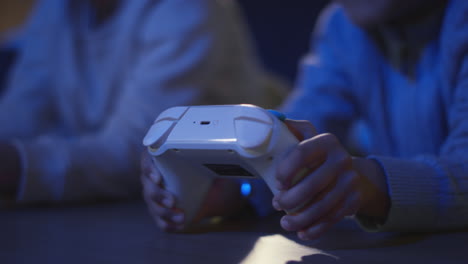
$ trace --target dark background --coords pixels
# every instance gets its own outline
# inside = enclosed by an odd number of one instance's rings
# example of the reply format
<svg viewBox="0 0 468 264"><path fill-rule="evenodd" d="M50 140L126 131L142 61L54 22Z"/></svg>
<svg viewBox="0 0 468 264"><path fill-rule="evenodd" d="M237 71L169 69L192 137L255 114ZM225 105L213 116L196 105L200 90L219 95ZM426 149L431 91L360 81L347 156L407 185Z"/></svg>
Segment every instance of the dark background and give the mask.
<svg viewBox="0 0 468 264"><path fill-rule="evenodd" d="M277 0L238 0L243 10L255 41L257 45L257 51L265 66L274 73L292 83L294 80L299 60L308 50L311 34L314 28L315 21L320 11L329 1L327 0L295 0L291 1Z"/></svg>
<svg viewBox="0 0 468 264"><path fill-rule="evenodd" d="M252 37L257 47L257 51L265 67L269 70L290 83L294 82L296 71L300 57L307 52L310 40L310 35L313 30L316 18L323 6L330 1L324 0L295 0L291 1L277 0L237 0L239 3L250 28ZM1 39L1 34L12 28L19 26L26 18L36 0L0 0L0 41ZM11 56L6 59L10 60Z"/></svg>

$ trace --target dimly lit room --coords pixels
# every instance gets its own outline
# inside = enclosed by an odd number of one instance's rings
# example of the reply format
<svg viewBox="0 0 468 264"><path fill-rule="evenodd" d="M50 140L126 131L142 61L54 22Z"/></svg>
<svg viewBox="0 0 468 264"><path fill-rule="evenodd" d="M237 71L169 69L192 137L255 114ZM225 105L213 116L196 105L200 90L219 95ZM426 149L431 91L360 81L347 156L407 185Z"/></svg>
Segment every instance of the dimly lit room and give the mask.
<svg viewBox="0 0 468 264"><path fill-rule="evenodd" d="M117 263L243 263L247 264L352 263L467 263L468 231L468 0L457 0L173 0L0 0L0 264Z"/></svg>

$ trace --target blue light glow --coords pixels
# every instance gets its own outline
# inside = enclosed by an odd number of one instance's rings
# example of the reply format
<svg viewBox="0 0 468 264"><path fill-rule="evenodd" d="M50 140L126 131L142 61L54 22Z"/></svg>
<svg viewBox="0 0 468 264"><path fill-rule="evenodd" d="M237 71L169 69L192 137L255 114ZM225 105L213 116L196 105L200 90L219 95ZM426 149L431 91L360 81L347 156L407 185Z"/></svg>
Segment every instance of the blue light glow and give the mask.
<svg viewBox="0 0 468 264"><path fill-rule="evenodd" d="M242 196L249 196L251 192L251 184L247 182L242 182L241 187L241 192Z"/></svg>
<svg viewBox="0 0 468 264"><path fill-rule="evenodd" d="M270 109L267 110L267 111L274 115L277 118L281 121L285 121L286 119L286 118L285 114L282 113L278 111Z"/></svg>

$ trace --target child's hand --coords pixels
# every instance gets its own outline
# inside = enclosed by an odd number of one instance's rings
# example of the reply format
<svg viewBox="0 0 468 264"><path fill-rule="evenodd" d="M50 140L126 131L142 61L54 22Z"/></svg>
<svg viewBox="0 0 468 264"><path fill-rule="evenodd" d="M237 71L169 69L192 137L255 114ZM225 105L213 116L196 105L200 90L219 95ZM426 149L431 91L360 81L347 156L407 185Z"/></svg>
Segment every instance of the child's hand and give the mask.
<svg viewBox="0 0 468 264"><path fill-rule="evenodd" d="M308 138L300 143L280 164L276 175L278 187L282 191L273 198L273 205L276 209L290 211L289 215L284 216L281 221L282 227L289 231L297 231L300 239L316 239L333 225L345 216L356 214L360 210L373 213L371 207L376 203L369 203L368 200L382 198L383 200L377 207L388 206L388 196L384 195L372 179L369 179L353 167L354 160L333 134L323 134L312 136L316 133L312 128L308 128L302 122L294 121L287 121L287 125L296 133L301 132L303 138ZM379 171L378 165L373 161L361 159L359 167L374 173ZM300 175L304 178L294 185L292 181L298 176L295 175Z"/></svg>
<svg viewBox="0 0 468 264"><path fill-rule="evenodd" d="M183 210L176 207L177 203L177 197L165 189L162 182L162 177L159 171L153 162L149 154L144 150L141 161L141 165L142 173L141 178L143 186L143 195L149 210L159 228L166 231L179 231L187 228L184 223L184 214ZM239 184L235 181L227 179L215 179L210 189L206 195L199 211L192 222L196 222L206 217L219 216L230 216L242 210L246 206L246 201L241 197Z"/></svg>
<svg viewBox="0 0 468 264"><path fill-rule="evenodd" d="M166 231L176 231L184 228L184 214L182 210L175 208L175 196L163 188L162 181L162 176L154 164L149 154L144 150L141 160L141 179L143 186L143 195L149 210L158 227Z"/></svg>

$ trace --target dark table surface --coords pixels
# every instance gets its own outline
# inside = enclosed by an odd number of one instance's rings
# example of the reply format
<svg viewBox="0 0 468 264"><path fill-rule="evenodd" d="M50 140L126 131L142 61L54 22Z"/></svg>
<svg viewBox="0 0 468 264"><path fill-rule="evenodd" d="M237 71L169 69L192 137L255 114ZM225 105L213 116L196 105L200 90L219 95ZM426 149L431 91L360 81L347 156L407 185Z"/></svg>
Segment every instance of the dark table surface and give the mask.
<svg viewBox="0 0 468 264"><path fill-rule="evenodd" d="M319 241L301 242L292 234L281 230L278 223L279 215L260 221L244 221L219 225L209 232L184 234L170 234L162 232L154 225L142 201L121 203L113 203L60 207L46 207L3 209L0 213L0 263L166 263L289 263L463 263L468 263L468 231L425 234L363 233L352 221L346 220L338 224Z"/></svg>

